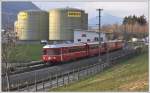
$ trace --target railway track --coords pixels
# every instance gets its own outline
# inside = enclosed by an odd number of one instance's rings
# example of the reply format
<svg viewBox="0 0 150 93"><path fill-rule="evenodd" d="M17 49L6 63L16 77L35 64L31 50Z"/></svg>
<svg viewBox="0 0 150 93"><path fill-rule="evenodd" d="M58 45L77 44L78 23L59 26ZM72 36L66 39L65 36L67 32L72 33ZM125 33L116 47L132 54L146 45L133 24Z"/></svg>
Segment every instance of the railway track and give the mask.
<svg viewBox="0 0 150 93"><path fill-rule="evenodd" d="M8 74L10 75L22 73L35 70L44 68L45 67L49 67L46 65L41 61L35 61L33 62L21 65L14 67L13 66L14 70L13 71L9 71ZM5 76L7 74L3 73L2 76Z"/></svg>
<svg viewBox="0 0 150 93"><path fill-rule="evenodd" d="M23 84L28 81L30 86L34 84L35 82L35 77L38 77L37 82L38 83L40 83L41 79L42 80L44 79L42 78L49 77L50 73L53 74L59 73L61 72L66 73L64 72L68 73L69 70L75 68L86 66L96 63L97 63L98 57L94 57L90 58L79 60L78 61L66 64L59 65L46 68L35 70L34 70L27 72L16 74L14 74L10 75L11 81L10 79L11 83L11 86L16 86L14 85L18 84L18 80L21 85L20 84L20 88L22 87L23 89ZM120 55L120 53L123 54L126 52L127 52L127 50L119 50L120 51L116 51L109 54L109 58L111 59L112 58L117 58L118 55ZM6 87L6 79L5 77L1 78L3 79L2 85L5 90ZM108 55L107 57L105 53L104 55L101 56L102 61L107 59ZM131 50L128 50L128 52L129 51ZM35 74L36 72L36 76Z"/></svg>

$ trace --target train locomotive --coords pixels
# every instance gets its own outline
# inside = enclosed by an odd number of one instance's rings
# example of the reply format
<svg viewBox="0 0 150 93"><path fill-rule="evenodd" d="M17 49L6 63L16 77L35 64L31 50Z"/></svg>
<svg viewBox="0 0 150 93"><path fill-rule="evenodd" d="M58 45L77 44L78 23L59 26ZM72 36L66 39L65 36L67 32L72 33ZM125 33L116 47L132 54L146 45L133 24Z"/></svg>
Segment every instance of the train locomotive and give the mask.
<svg viewBox="0 0 150 93"><path fill-rule="evenodd" d="M122 48L123 48L123 42L120 40L115 40L113 41L101 42L101 46L99 48L99 42L83 43L79 43L65 44L61 44L49 45L45 45L43 48L43 52L42 59L44 63L56 63L69 61L79 59L81 58L94 56L99 54L99 50L101 54L104 53L113 51L118 50Z"/></svg>

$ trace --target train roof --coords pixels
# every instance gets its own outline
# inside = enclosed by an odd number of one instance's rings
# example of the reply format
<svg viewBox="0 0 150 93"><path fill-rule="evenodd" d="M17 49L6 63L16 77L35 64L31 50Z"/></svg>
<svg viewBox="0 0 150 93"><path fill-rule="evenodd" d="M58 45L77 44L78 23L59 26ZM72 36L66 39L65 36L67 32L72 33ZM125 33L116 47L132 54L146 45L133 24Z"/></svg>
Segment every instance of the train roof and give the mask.
<svg viewBox="0 0 150 93"><path fill-rule="evenodd" d="M98 44L100 43L98 42L91 42L87 43L78 43L64 44L54 44L50 45L46 45L42 48L57 48L68 47L79 46L83 46L87 44L89 45ZM101 41L101 45L102 43L113 42L118 42L122 40L110 40L112 41L102 42Z"/></svg>
<svg viewBox="0 0 150 93"><path fill-rule="evenodd" d="M86 44L82 43L72 43L70 44L56 44L50 45L46 45L42 48L57 48L66 47L79 46L84 46Z"/></svg>
<svg viewBox="0 0 150 93"><path fill-rule="evenodd" d="M99 44L99 42L91 42L87 43L88 45L95 44ZM105 42L101 42L101 44L103 43Z"/></svg>

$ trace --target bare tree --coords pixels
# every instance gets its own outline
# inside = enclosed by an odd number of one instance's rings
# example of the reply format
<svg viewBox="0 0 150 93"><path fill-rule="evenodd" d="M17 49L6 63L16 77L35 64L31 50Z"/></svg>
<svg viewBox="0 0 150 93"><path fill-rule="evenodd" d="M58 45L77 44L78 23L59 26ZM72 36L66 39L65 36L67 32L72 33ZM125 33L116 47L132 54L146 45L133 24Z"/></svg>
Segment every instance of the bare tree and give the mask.
<svg viewBox="0 0 150 93"><path fill-rule="evenodd" d="M27 50L25 47L18 47L20 46L16 44L16 33L12 30L8 30L10 31L4 31L2 35L2 73L5 74L7 81L7 87L8 91L10 88L9 75L10 71L14 70L14 64L21 64L28 61L31 61L30 57L27 54L28 51Z"/></svg>
<svg viewBox="0 0 150 93"><path fill-rule="evenodd" d="M2 43L3 41L2 46L2 61L5 65L5 67L1 70L5 70L3 71L6 72L7 85L8 91L10 88L9 75L8 76L9 72L9 69L8 64L11 53L11 51L15 46L15 42L14 37L11 31L7 31L9 32L4 32L2 36Z"/></svg>

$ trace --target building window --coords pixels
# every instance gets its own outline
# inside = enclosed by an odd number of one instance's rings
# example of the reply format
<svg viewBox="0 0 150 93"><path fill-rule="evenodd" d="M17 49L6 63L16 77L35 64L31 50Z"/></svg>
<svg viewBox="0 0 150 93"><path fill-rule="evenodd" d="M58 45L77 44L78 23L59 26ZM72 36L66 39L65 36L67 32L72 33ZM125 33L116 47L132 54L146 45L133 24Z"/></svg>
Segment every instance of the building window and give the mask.
<svg viewBox="0 0 150 93"><path fill-rule="evenodd" d="M86 37L86 34L82 34L82 37Z"/></svg>
<svg viewBox="0 0 150 93"><path fill-rule="evenodd" d="M96 37L95 36L94 41L99 41L99 39L100 38ZM100 41L103 41L103 38L101 36Z"/></svg>
<svg viewBox="0 0 150 93"><path fill-rule="evenodd" d="M98 41L99 40L97 36L96 38L95 36L94 41Z"/></svg>
<svg viewBox="0 0 150 93"><path fill-rule="evenodd" d="M82 39L78 39L78 42L82 41L80 40Z"/></svg>
<svg viewBox="0 0 150 93"><path fill-rule="evenodd" d="M101 36L100 41L103 41L103 38Z"/></svg>
<svg viewBox="0 0 150 93"><path fill-rule="evenodd" d="M90 41L90 39L87 39L87 41Z"/></svg>

